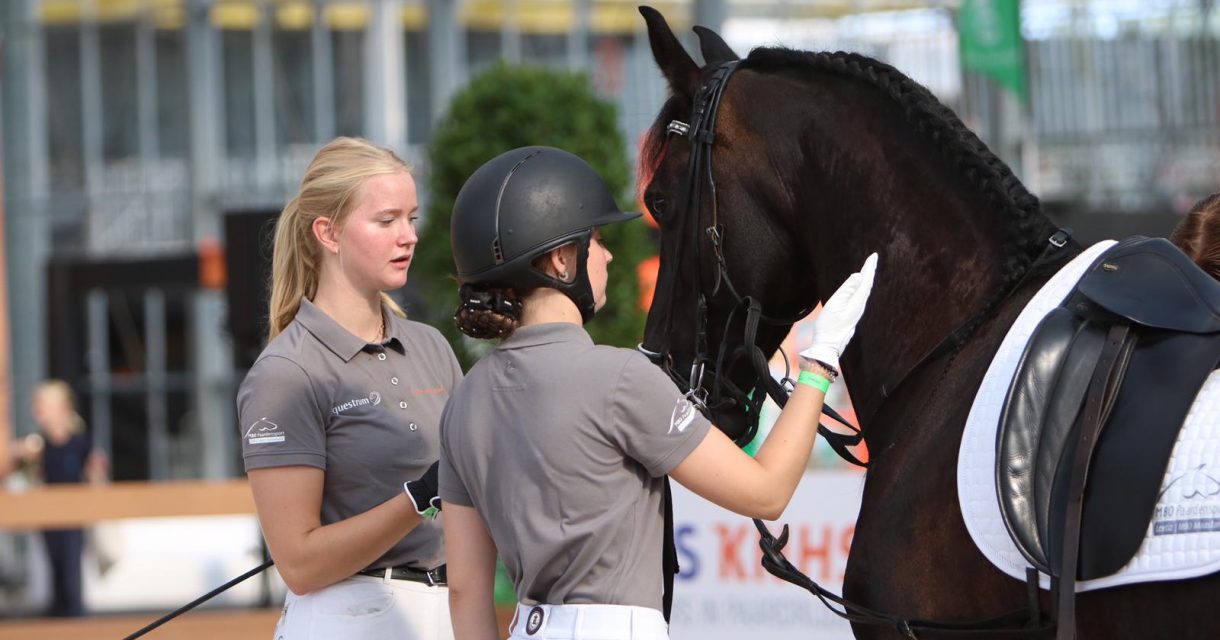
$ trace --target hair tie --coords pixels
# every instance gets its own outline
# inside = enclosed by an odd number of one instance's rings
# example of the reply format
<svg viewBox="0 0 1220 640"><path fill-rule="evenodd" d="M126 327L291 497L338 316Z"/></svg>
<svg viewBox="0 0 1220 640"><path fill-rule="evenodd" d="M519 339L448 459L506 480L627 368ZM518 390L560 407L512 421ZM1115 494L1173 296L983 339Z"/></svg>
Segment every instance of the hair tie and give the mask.
<svg viewBox="0 0 1220 640"><path fill-rule="evenodd" d="M507 315L514 318L519 317L522 308L520 300L513 296L506 295L506 290L500 289L491 290L475 288L471 285L462 285L460 290L461 304L462 308L471 311L489 311Z"/></svg>

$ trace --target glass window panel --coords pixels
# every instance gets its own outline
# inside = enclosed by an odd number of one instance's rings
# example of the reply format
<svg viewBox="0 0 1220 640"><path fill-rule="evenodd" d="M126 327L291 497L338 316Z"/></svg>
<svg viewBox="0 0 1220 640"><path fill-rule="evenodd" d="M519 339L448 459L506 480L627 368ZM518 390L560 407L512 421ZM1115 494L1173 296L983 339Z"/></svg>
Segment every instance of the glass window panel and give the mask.
<svg viewBox="0 0 1220 640"><path fill-rule="evenodd" d="M226 30L222 32L224 104L227 156L253 158L256 150L253 84L252 43L252 32L244 30Z"/></svg>
<svg viewBox="0 0 1220 640"><path fill-rule="evenodd" d="M132 23L104 24L98 26L101 77L103 157L106 161L138 157L139 129L136 60L136 25Z"/></svg>
<svg viewBox="0 0 1220 640"><path fill-rule="evenodd" d="M406 57L405 67L407 76L406 86L407 132L408 142L412 144L427 143L430 139L432 119L431 106L430 71L428 60L428 35L425 30L409 31L405 34L404 50Z"/></svg>
<svg viewBox="0 0 1220 640"><path fill-rule="evenodd" d="M159 156L167 158L185 158L187 153L189 116L184 30L178 29L158 29L155 34L157 89L157 118L159 130Z"/></svg>
<svg viewBox="0 0 1220 640"><path fill-rule="evenodd" d="M314 113L313 104L313 79L310 30L275 30L273 35L276 125L279 146L312 142Z"/></svg>
<svg viewBox="0 0 1220 640"><path fill-rule="evenodd" d="M535 64L562 67L566 67L568 55L567 50L567 35L529 34L522 33L522 62L528 64Z"/></svg>
<svg viewBox="0 0 1220 640"><path fill-rule="evenodd" d="M364 32L352 30L337 30L332 32L332 41L335 109L336 119L336 135L359 136L364 134L363 121L363 110L364 106L363 91L364 69L363 60Z"/></svg>
<svg viewBox="0 0 1220 640"><path fill-rule="evenodd" d="M46 84L46 125L48 141L49 182L59 190L69 189L82 190L84 184L79 29L73 26L47 26L44 31Z"/></svg>

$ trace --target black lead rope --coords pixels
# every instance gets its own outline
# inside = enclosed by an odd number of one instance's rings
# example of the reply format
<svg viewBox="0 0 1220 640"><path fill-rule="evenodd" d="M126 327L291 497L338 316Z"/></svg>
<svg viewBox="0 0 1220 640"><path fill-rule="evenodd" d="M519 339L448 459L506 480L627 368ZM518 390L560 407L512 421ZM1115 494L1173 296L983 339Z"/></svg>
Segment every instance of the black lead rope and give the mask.
<svg viewBox="0 0 1220 640"><path fill-rule="evenodd" d="M261 564L178 609L160 618L130 635L126 636L123 640L133 640L143 636L169 621L207 601L225 591L271 567L274 563L273 559L268 559Z"/></svg>
<svg viewBox="0 0 1220 640"><path fill-rule="evenodd" d="M951 622L910 619L879 612L851 602L825 589L800 571L787 560L782 551L788 540L789 528L785 524L779 538L774 537L762 521L754 519L754 523L759 532L763 567L774 576L805 589L818 598L832 612L849 622L890 627L899 631L906 638L914 640L929 635L952 637L1029 637L1052 632L1056 628L1055 620L1044 617L1035 605L990 618ZM1026 580L1032 582L1031 588L1036 593L1038 576L1036 572L1028 572Z"/></svg>
<svg viewBox="0 0 1220 640"><path fill-rule="evenodd" d="M747 296L744 300L749 301L747 314L745 344L749 345L751 360L760 384L766 392L781 409L785 408L789 395L788 390L772 378L765 354L756 344L756 337L758 325L763 316L760 304ZM833 431L819 422L818 431L836 454L849 463L864 468L868 468L868 463L862 461L847 448L860 444L864 438L861 432L829 405L824 403L821 412L850 429L853 433L845 434Z"/></svg>

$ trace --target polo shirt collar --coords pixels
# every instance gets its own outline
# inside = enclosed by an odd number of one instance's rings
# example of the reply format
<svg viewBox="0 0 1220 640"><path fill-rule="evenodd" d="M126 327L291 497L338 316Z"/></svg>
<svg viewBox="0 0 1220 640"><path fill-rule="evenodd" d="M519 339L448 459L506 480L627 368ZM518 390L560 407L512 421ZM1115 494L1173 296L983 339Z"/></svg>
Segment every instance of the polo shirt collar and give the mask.
<svg viewBox="0 0 1220 640"><path fill-rule="evenodd" d="M562 322L529 325L518 328L498 346L502 349L513 349L562 342L570 342L589 345L593 344L592 339L582 326L572 323Z"/></svg>
<svg viewBox="0 0 1220 640"><path fill-rule="evenodd" d="M302 297L295 319L322 344L346 362L350 361L360 352L366 350L377 350L382 346L368 343L351 333L308 299ZM405 347L398 327L392 315L383 305L381 310L385 324L387 337L383 344L401 353L405 353Z"/></svg>

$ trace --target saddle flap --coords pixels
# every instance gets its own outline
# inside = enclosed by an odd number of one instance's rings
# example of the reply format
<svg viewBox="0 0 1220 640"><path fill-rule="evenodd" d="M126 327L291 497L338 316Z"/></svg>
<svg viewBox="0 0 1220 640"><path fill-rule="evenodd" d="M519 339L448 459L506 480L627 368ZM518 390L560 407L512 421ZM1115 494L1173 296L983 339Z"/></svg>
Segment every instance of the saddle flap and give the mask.
<svg viewBox="0 0 1220 640"><path fill-rule="evenodd" d="M1046 411L1046 417L1039 442L1034 473L1034 507L1039 535L1044 544L1044 549L1061 522L1053 522L1052 496L1057 476L1056 467L1066 468L1065 460L1072 460L1067 445L1080 415L1092 373L1097 365L1105 340L1105 332L1095 325L1079 323L1068 355L1054 382L1055 387ZM1054 562L1054 556L1048 556L1048 560Z"/></svg>
<svg viewBox="0 0 1220 640"><path fill-rule="evenodd" d="M1079 405L1078 397L1074 406L1062 396L1073 394L1060 383L1073 383L1075 379L1060 374L1071 362L1069 356L1084 322L1066 308L1058 308L1046 316L1035 330L1026 347L1008 391L997 435L997 486L1004 523L1017 546L1033 565L1049 574L1047 555L1044 548L1046 516L1040 516L1038 505L1046 502L1045 488L1051 483L1042 477L1049 462L1042 456L1055 457L1050 463L1052 468L1071 424L1065 428L1053 424L1067 406L1073 421ZM1044 442L1047 438L1057 441L1057 445Z"/></svg>
<svg viewBox="0 0 1220 640"><path fill-rule="evenodd" d="M1078 291L1103 308L1138 325L1154 328L1202 334L1220 332L1220 283L1203 271L1177 248L1165 239L1134 236L1116 245L1099 259L1079 283Z"/></svg>

